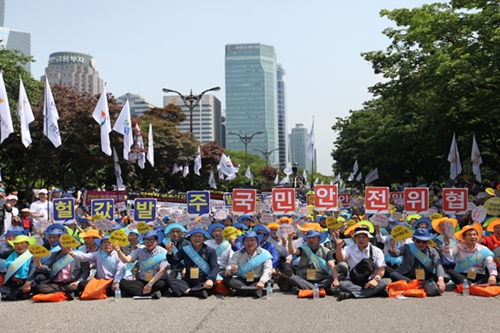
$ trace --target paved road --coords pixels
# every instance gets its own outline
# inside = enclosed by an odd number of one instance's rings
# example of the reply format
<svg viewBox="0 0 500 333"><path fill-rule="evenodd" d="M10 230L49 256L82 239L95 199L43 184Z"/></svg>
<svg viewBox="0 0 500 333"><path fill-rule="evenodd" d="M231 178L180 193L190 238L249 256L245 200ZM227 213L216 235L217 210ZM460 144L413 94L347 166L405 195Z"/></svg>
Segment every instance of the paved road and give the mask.
<svg viewBox="0 0 500 333"><path fill-rule="evenodd" d="M470 296L465 299L461 295L449 292L440 297L420 299L399 299L377 298L360 300L350 299L338 302L331 296L315 301L311 299L297 299L294 295L275 292L272 300L235 297L210 297L204 300L189 297L179 298L163 298L159 300L141 300L123 299L119 303L112 299L93 301L67 301L59 303L35 303L28 301L0 302L1 332L138 332L156 332L160 331L191 332L333 332L340 330L346 332L472 332L483 332L498 330L498 319L500 315L500 299Z"/></svg>

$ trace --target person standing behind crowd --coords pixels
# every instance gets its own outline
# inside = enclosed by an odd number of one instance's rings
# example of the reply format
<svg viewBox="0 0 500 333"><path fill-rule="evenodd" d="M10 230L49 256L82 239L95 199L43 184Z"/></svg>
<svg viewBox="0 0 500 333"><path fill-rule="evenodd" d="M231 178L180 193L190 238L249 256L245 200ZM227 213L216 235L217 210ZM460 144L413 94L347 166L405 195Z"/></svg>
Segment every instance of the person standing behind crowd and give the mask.
<svg viewBox="0 0 500 333"><path fill-rule="evenodd" d="M7 202L10 206L11 207L11 211L9 212L5 212L4 225L4 232L5 232L12 228L13 224L13 219L19 215L19 211L17 207L14 206L17 204L18 198L17 196L11 194L6 197Z"/></svg>
<svg viewBox="0 0 500 333"><path fill-rule="evenodd" d="M5 220L6 212L11 212L12 210L11 206L6 200L4 195L5 191L1 192L0 193L0 235L3 235L6 231L4 222Z"/></svg>
<svg viewBox="0 0 500 333"><path fill-rule="evenodd" d="M41 189L38 194L39 199L31 204L30 209L30 215L33 219L33 223L36 228L38 223L42 221L48 221L53 215L53 203L48 202L48 193L46 189Z"/></svg>

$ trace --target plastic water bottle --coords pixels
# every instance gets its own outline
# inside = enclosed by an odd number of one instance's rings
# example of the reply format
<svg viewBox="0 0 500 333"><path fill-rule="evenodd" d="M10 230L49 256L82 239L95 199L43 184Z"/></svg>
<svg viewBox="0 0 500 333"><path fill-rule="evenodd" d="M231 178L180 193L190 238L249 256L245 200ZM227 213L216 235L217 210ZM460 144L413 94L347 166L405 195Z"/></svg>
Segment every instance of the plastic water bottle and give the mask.
<svg viewBox="0 0 500 333"><path fill-rule="evenodd" d="M178 272L177 277L178 280L182 280L181 272Z"/></svg>
<svg viewBox="0 0 500 333"><path fill-rule="evenodd" d="M469 287L468 280L466 279L464 279L462 289L463 287L463 290L462 295L465 296L469 296Z"/></svg>
<svg viewBox="0 0 500 333"><path fill-rule="evenodd" d="M319 288L317 284L317 283L314 284L313 293L313 299L315 300L319 300L320 296L319 298Z"/></svg>
<svg viewBox="0 0 500 333"><path fill-rule="evenodd" d="M270 282L268 282L266 290L267 299L269 300L273 298L273 287L272 287Z"/></svg>
<svg viewBox="0 0 500 333"><path fill-rule="evenodd" d="M117 288L115 290L115 301L117 302L121 300L121 291L118 285Z"/></svg>

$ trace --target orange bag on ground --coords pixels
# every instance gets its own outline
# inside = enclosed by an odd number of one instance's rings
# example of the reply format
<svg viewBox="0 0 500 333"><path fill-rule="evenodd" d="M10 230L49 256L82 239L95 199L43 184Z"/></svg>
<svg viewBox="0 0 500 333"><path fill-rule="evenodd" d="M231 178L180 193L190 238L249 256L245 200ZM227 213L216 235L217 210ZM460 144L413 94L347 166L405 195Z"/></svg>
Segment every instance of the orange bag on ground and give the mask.
<svg viewBox="0 0 500 333"><path fill-rule="evenodd" d="M413 280L409 283L404 280L398 280L400 281L393 282L388 285L387 290L390 298L395 298L401 295L411 297L423 298L427 296L427 295L424 289L422 289L422 285L421 281Z"/></svg>
<svg viewBox="0 0 500 333"><path fill-rule="evenodd" d="M500 286L482 286L470 285L469 287L469 291L470 295L480 296L485 297L493 297L499 295L500 295ZM460 283L453 292L462 293L463 289L462 283L461 285Z"/></svg>
<svg viewBox="0 0 500 333"><path fill-rule="evenodd" d="M231 290L222 283L222 280L217 280L216 283L217 284L214 292L215 294L219 294L225 296L229 295L231 291Z"/></svg>
<svg viewBox="0 0 500 333"><path fill-rule="evenodd" d="M112 283L113 279L100 279L92 278L88 283L85 288L80 297L80 301L81 300L107 299L106 290L109 284Z"/></svg>
<svg viewBox="0 0 500 333"><path fill-rule="evenodd" d="M57 293L42 294L38 294L33 296L32 299L34 302L57 302L64 301L68 299L64 292L55 292Z"/></svg>
<svg viewBox="0 0 500 333"><path fill-rule="evenodd" d="M312 298L314 295L314 291L312 290L307 290L299 289L298 296L298 298ZM326 292L323 288L319 290L319 295L320 297L324 297L326 296Z"/></svg>

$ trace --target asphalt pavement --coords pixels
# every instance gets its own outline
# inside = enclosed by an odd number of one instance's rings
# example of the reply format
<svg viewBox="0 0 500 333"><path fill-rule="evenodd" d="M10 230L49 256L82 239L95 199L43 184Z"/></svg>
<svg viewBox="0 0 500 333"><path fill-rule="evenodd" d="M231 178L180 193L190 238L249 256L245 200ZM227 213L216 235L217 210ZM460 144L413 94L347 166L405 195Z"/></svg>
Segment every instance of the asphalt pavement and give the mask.
<svg viewBox="0 0 500 333"><path fill-rule="evenodd" d="M498 298L486 298L474 296L464 297L459 294L448 292L441 296L422 299L411 298L403 299L376 298L362 299L349 299L339 302L331 295L319 300L305 299L298 299L296 295L281 293L275 288L273 299L244 297L214 296L204 299L190 297L176 298L162 298L158 300L134 300L127 297L116 303L113 297L105 300L87 301L74 300L57 303L35 303L30 300L6 302L0 302L1 324L1 332L136 332L156 332L160 331L193 332L328 332L336 331L357 332L471 332L484 332L496 330L498 326L497 320L500 316L500 302Z"/></svg>

